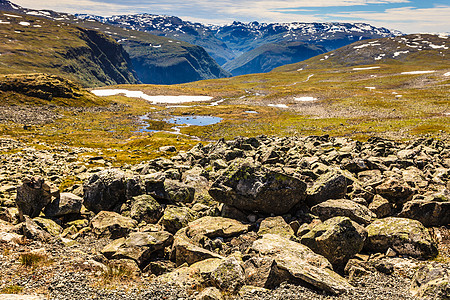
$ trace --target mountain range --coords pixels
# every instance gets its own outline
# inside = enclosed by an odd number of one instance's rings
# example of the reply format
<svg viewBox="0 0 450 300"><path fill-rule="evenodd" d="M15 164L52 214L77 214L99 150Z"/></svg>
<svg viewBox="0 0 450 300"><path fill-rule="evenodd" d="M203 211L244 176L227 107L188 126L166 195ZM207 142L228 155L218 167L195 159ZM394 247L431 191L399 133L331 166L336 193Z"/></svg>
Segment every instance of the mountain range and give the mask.
<svg viewBox="0 0 450 300"><path fill-rule="evenodd" d="M91 35L102 36L99 32L115 40L119 44L107 48L117 50L112 55L122 61L119 68L125 68L129 74L126 80L116 80L114 75L109 74L104 68L90 79L82 78L81 82L85 85L91 85L139 82L157 84L172 84L256 73L268 72L283 65L296 63L358 41L376 38L395 37L402 33L361 23L264 23L252 22L248 23L236 22L225 25L210 25L186 21L177 17L146 14L126 15L107 17L80 14L74 15L46 10L36 10L24 8L14 4L7 0L0 0L0 10L22 15L25 18L38 20L40 18L50 19L45 23L55 27L73 28L73 31L85 31ZM22 43L26 44L24 37L30 37L29 43L33 44L32 38L38 31L43 43L48 47L50 53L53 46L52 35L45 26L39 28L33 27L19 26L21 31L30 33L21 35ZM80 65L75 68L61 68L62 73L67 72L73 77ZM92 53L101 48L96 45ZM71 49L66 49L64 53L70 53ZM46 68L36 68L41 72Z"/></svg>
<svg viewBox="0 0 450 300"><path fill-rule="evenodd" d="M236 21L230 24L222 25L211 25L186 21L177 17L147 14L123 15L105 17L82 14L77 14L78 19L93 20L103 23L130 29L148 32L156 35L168 37L180 40L203 47L212 57L230 73L237 75L261 72L266 72L266 66L261 66L257 69L253 68L246 70L245 65L249 64L248 57L253 57L254 62L250 62L252 66L260 65L257 61L264 61L264 55L260 57L247 53L265 45L271 44L271 48L274 52L279 53L279 61L274 65L281 66L285 61L286 56L291 56L293 60L298 54L285 46L287 42L302 42L306 44L322 47L323 51L327 52L360 40L376 38L399 36L401 32L372 26L364 23L304 23L300 22L288 23L264 23L254 22L244 23ZM297 61L315 56L317 52L309 51L310 54L300 55ZM274 59L273 51L271 52L272 62ZM279 49L273 49L279 45Z"/></svg>

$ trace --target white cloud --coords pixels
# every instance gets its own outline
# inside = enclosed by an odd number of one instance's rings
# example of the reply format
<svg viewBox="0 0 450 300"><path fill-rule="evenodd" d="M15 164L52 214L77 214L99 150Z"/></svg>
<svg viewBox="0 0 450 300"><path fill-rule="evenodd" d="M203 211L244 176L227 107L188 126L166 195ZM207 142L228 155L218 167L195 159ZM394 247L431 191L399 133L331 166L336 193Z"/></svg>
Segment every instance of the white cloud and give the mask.
<svg viewBox="0 0 450 300"><path fill-rule="evenodd" d="M348 21L362 21L370 23L373 25L398 29L406 33L433 32L440 32L444 29L449 31L450 25L450 6L446 6L442 5L431 8L425 8L405 7L392 9L388 9L383 12L354 12L331 14L327 15L335 20L342 19Z"/></svg>

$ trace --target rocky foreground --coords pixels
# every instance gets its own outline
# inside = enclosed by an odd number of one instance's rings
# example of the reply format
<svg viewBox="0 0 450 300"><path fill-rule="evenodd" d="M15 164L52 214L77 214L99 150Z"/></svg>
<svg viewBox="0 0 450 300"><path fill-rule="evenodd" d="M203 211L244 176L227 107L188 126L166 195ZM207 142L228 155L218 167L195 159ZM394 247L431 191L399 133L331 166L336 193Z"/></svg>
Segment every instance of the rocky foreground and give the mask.
<svg viewBox="0 0 450 300"><path fill-rule="evenodd" d="M135 165L115 168L104 157L88 157L92 149L66 147L43 150L28 147L14 140L0 139L0 247L0 299L338 299L450 299L450 183L450 143L431 139L424 139L401 143L375 138L363 143L343 138L317 137L261 137L237 139L230 141L221 140L206 146L198 145L187 152L179 152L170 159L161 158ZM67 185L67 178L84 184ZM163 147L161 151L177 151L172 147ZM93 161L98 167L86 168Z"/></svg>

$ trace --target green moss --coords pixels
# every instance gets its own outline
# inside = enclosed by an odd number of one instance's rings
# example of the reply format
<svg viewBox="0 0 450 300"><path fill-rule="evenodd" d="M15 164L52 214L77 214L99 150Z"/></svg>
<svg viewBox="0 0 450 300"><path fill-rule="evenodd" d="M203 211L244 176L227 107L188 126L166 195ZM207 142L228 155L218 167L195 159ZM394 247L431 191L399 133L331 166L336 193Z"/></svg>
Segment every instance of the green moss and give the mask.
<svg viewBox="0 0 450 300"><path fill-rule="evenodd" d="M19 294L23 292L24 287L19 285L8 285L0 290L0 293L3 294Z"/></svg>

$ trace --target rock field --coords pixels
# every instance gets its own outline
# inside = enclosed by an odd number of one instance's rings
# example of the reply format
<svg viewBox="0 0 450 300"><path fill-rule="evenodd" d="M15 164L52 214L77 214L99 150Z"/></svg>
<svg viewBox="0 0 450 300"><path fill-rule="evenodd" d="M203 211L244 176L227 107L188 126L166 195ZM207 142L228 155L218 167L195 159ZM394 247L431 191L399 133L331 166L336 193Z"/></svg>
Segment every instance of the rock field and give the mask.
<svg viewBox="0 0 450 300"><path fill-rule="evenodd" d="M238 138L228 141L222 140L206 145L199 144L187 152L181 151L171 158L159 158L138 164L113 167L107 158L89 156L93 149L65 147L31 147L12 139L0 139L0 299L329 299L450 299L450 142L433 139L418 139L401 143L374 137L365 142L325 136L295 137L275 137L259 136L254 138Z"/></svg>

